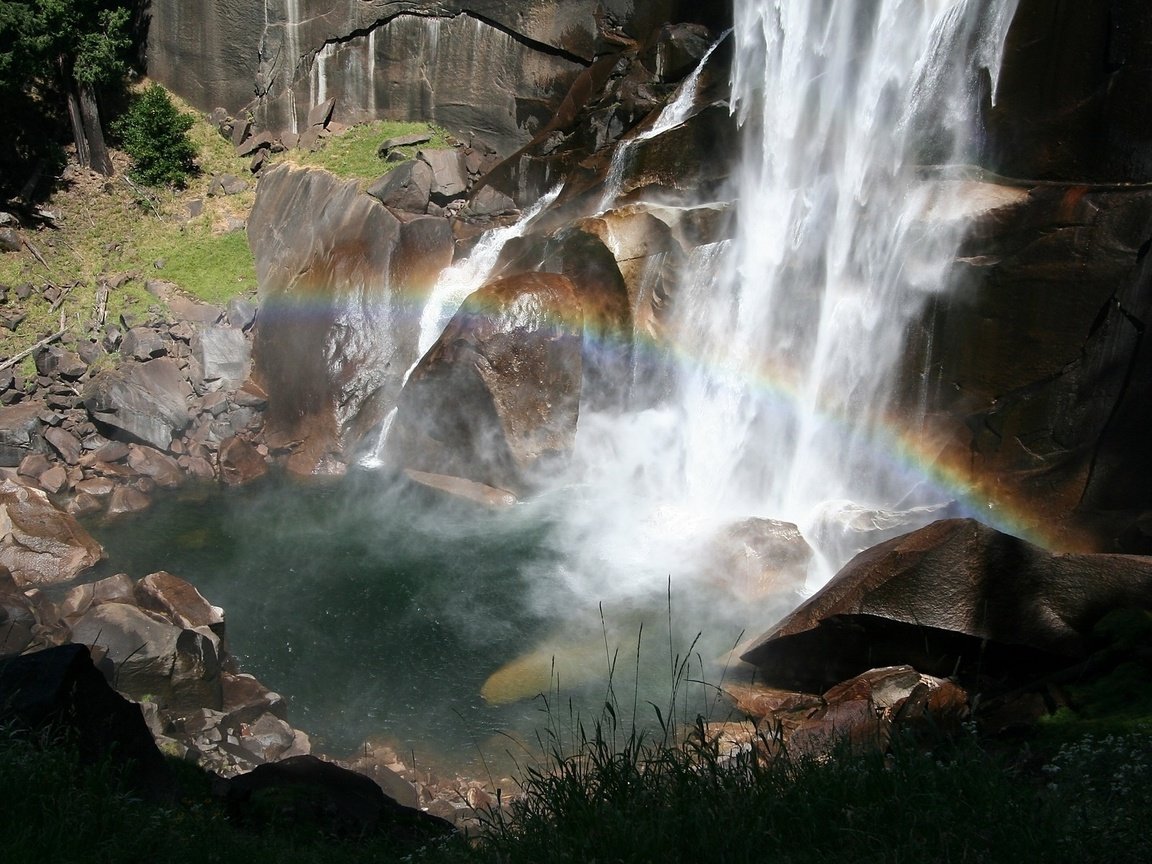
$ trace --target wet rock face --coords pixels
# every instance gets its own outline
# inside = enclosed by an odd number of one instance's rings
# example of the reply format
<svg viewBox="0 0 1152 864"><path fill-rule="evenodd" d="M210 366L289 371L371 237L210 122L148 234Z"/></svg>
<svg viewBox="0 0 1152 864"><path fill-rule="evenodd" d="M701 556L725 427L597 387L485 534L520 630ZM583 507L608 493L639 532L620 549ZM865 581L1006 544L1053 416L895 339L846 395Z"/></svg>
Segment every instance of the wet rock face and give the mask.
<svg viewBox="0 0 1152 864"><path fill-rule="evenodd" d="M325 172L282 165L264 175L247 228L260 283L261 313L255 329L253 375L268 395L266 438L270 443L290 450L301 441L288 468L302 474L314 473L327 462L344 454L345 434L371 395L380 406L393 404L404 373L415 359L418 316L407 314L409 303L419 308L424 297L407 297L404 275L394 272L394 256L402 244L401 222L377 200L359 192L354 182L344 182Z"/></svg>
<svg viewBox="0 0 1152 864"><path fill-rule="evenodd" d="M457 476L517 493L531 489L540 478L565 462L574 440L581 388L583 312L572 281L559 274L529 273L495 280L469 296L437 342L414 369L399 400L390 456L402 466L425 472Z"/></svg>
<svg viewBox="0 0 1152 864"><path fill-rule="evenodd" d="M945 460L972 467L976 475L994 485L993 498L1038 514L1047 528L1066 526L1070 537L1089 530L1095 547L1112 551L1123 525L1099 527L1099 513L1152 509L1152 490L1142 479L1152 467L1146 440L1152 412L1147 396L1152 383L1152 354L1143 333L1152 312L1152 255L1152 194L1146 190L1110 190L1071 185L1039 186L1012 205L993 210L976 221L958 256L953 289L932 299L921 326L912 330L906 377L936 418L947 440Z"/></svg>
<svg viewBox="0 0 1152 864"><path fill-rule="evenodd" d="M1000 173L1018 177L1106 182L1145 182L1152 178L1152 91L1147 84L1152 72L1152 43L1146 38L1152 25L1152 6L1142 0L1113 0L1107 3L1052 2L1048 0L1021 0L1010 30L995 105L989 120L990 146L988 165Z"/></svg>
<svg viewBox="0 0 1152 864"><path fill-rule="evenodd" d="M159 0L151 5L147 53L149 74L204 111L222 105L237 117L247 107L264 128L291 128L303 122L313 104L335 97L335 117L346 124L376 117L435 121L455 131L472 131L492 141L506 154L527 141L536 126L545 124L573 78L602 45L602 32L637 39L664 21L677 20L683 4L672 0L532 0L523 4L497 0L374 0L334 6L321 0L259 2L231 0L193 11L178 0Z"/></svg>

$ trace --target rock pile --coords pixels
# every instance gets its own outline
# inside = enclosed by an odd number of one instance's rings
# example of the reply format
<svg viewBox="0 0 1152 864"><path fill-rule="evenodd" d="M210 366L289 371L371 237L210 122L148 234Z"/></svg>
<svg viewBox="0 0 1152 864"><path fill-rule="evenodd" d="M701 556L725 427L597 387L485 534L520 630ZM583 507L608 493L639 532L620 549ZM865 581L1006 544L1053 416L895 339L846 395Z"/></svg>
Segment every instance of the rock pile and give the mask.
<svg viewBox="0 0 1152 864"><path fill-rule="evenodd" d="M268 451L260 438L266 395L248 380L251 354L248 334L255 320L255 307L238 297L226 310L181 298L165 283L150 282L148 289L169 299L174 319L147 323L127 321L106 328L102 340L42 344L34 354L37 376L26 380L10 367L0 379L0 403L0 468L16 469L7 473L67 503L70 514L123 513L144 508L155 489L176 487L188 478L243 483L265 473ZM110 365L108 352L119 350L119 364Z"/></svg>

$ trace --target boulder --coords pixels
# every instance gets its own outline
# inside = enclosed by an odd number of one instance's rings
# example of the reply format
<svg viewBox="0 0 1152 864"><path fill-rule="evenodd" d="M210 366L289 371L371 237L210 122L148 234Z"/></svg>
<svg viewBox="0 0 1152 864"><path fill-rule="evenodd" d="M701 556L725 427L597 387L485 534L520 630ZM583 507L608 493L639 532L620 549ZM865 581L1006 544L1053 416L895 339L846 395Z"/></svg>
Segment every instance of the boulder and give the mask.
<svg viewBox="0 0 1152 864"><path fill-rule="evenodd" d="M822 689L876 666L908 664L927 674L946 676L959 671L1001 677L1038 676L1045 670L1067 665L1085 654L1085 640L1097 620L1116 607L1152 608L1152 558L1120 555L1054 554L969 519L942 520L856 555L824 588L741 652L743 659L757 667L766 684Z"/></svg>
<svg viewBox="0 0 1152 864"><path fill-rule="evenodd" d="M43 436L43 424L39 416L44 407L42 403L27 402L0 408L0 466L13 467L20 465L23 459L32 454L43 454L47 449Z"/></svg>
<svg viewBox="0 0 1152 864"><path fill-rule="evenodd" d="M417 159L428 165L432 173L430 188L430 200L442 205L446 202L463 196L468 186L468 174L464 156L458 149L422 149L417 152Z"/></svg>
<svg viewBox="0 0 1152 864"><path fill-rule="evenodd" d="M412 160L397 167L366 188L367 194L377 199L390 208L415 213L426 213L434 182L434 171L426 162L419 160Z"/></svg>
<svg viewBox="0 0 1152 864"><path fill-rule="evenodd" d="M261 180L248 228L260 286L261 310L253 347L253 380L268 395L264 438L275 448L291 451L287 469L305 475L334 470L395 403L404 374L416 360L419 318L409 313L424 302L399 266L396 254L402 243L401 223L375 199L360 192L354 181L342 181L325 172L286 165L272 167Z"/></svg>
<svg viewBox="0 0 1152 864"><path fill-rule="evenodd" d="M168 342L160 331L153 327L131 327L124 335L120 345L120 352L122 357L128 357L141 361L146 361L153 358L166 356L168 349Z"/></svg>
<svg viewBox="0 0 1152 864"><path fill-rule="evenodd" d="M82 442L73 434L62 428L54 427L45 431L44 437L53 448L68 465L78 464L83 448Z"/></svg>
<svg viewBox="0 0 1152 864"><path fill-rule="evenodd" d="M43 491L27 487L8 479L0 480L0 565L8 568L18 585L39 585L67 581L97 563L103 556L103 549L73 517L56 508Z"/></svg>
<svg viewBox="0 0 1152 864"><path fill-rule="evenodd" d="M103 648L112 667L111 681L118 691L140 701L149 700L174 711L206 707L218 710L222 703L220 671L215 637L200 631L181 628L161 616L124 603L107 603L90 608L72 627L72 642Z"/></svg>
<svg viewBox="0 0 1152 864"><path fill-rule="evenodd" d="M362 775L312 756L297 756L258 766L252 772L229 779L223 789L232 817L244 823L260 818L256 800L281 802L282 814L265 814L263 818L291 818L295 824L302 821L316 825L328 834L344 838L386 835L398 849L414 849L455 832L453 826L442 819L402 805L388 797L374 781Z"/></svg>
<svg viewBox="0 0 1152 864"><path fill-rule="evenodd" d="M559 274L528 273L492 281L467 298L437 341L412 372L401 395L390 441L396 441L392 457L405 467L433 474L449 474L521 494L561 467L568 458L574 440L581 388L583 312L571 280Z"/></svg>
<svg viewBox="0 0 1152 864"><path fill-rule="evenodd" d="M0 660L0 718L38 735L70 730L82 763L94 764L112 757L123 769L125 778L137 792L152 799L173 803L176 796L169 770L155 744L139 709L109 687L104 677L94 666L88 650L83 645L73 644L48 649L23 656Z"/></svg>
<svg viewBox="0 0 1152 864"><path fill-rule="evenodd" d="M220 446L218 459L221 479L228 485L243 485L264 476L269 471L266 461L251 443L241 438L234 436L224 440Z"/></svg>
<svg viewBox="0 0 1152 864"><path fill-rule="evenodd" d="M749 518L726 527L714 541L710 568L715 574L712 581L723 586L745 601L765 601L774 598L791 609L801 599L813 551L795 524L770 519Z"/></svg>
<svg viewBox="0 0 1152 864"><path fill-rule="evenodd" d="M134 444L129 447L127 458L128 466L139 475L150 478L159 486L163 488L174 488L182 484L184 480L184 476L176 459L150 447Z"/></svg>
<svg viewBox="0 0 1152 864"><path fill-rule="evenodd" d="M173 359L163 358L144 363L126 363L116 369L103 372L88 381L83 392L84 402L94 421L150 444L160 450L167 450L174 435L187 427L191 419L186 407L186 400L192 392Z"/></svg>
<svg viewBox="0 0 1152 864"><path fill-rule="evenodd" d="M219 380L226 386L234 386L242 382L249 376L251 355L249 344L242 330L231 327L208 326L198 330L192 339L191 345L194 356L199 360L205 382Z"/></svg>
<svg viewBox="0 0 1152 864"><path fill-rule="evenodd" d="M220 638L224 636L224 610L210 604L193 585L178 577L165 571L159 571L143 577L134 587L133 595L140 609L156 611L181 628L192 630L199 628L208 628Z"/></svg>

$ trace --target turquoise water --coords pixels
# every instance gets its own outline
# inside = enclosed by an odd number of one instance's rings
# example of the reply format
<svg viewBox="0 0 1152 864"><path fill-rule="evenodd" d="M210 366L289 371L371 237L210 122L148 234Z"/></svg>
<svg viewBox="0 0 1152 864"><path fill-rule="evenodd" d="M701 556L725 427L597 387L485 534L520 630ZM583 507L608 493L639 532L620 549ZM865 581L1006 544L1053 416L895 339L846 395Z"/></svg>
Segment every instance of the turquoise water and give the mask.
<svg viewBox="0 0 1152 864"><path fill-rule="evenodd" d="M148 511L90 527L109 554L103 573L125 571L136 578L163 568L192 582L212 603L225 608L228 638L242 668L290 699L290 719L330 753L352 749L368 738L388 740L405 752L415 749L464 750L502 729L539 721L537 703L498 707L486 705L479 692L484 679L546 631L550 623L527 608L521 566L526 561L547 562L548 523L521 510L493 511L387 483L368 473L325 486L274 479L240 489L192 488L159 498Z"/></svg>

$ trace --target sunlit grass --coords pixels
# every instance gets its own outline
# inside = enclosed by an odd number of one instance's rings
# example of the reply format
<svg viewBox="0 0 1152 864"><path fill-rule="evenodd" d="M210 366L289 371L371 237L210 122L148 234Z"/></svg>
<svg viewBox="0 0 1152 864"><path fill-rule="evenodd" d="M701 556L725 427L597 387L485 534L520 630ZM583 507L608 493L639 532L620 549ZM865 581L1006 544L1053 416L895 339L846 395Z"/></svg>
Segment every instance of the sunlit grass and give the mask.
<svg viewBox="0 0 1152 864"><path fill-rule="evenodd" d="M380 144L386 139L418 133L429 133L432 137L431 141L419 147L438 148L451 146L451 138L444 129L426 123L386 121L375 121L354 126L338 135L326 139L323 147L315 152L293 151L285 156L300 164L321 167L342 178L374 179L386 173L395 166L382 160L377 152ZM413 157L417 147L397 148L404 156Z"/></svg>

